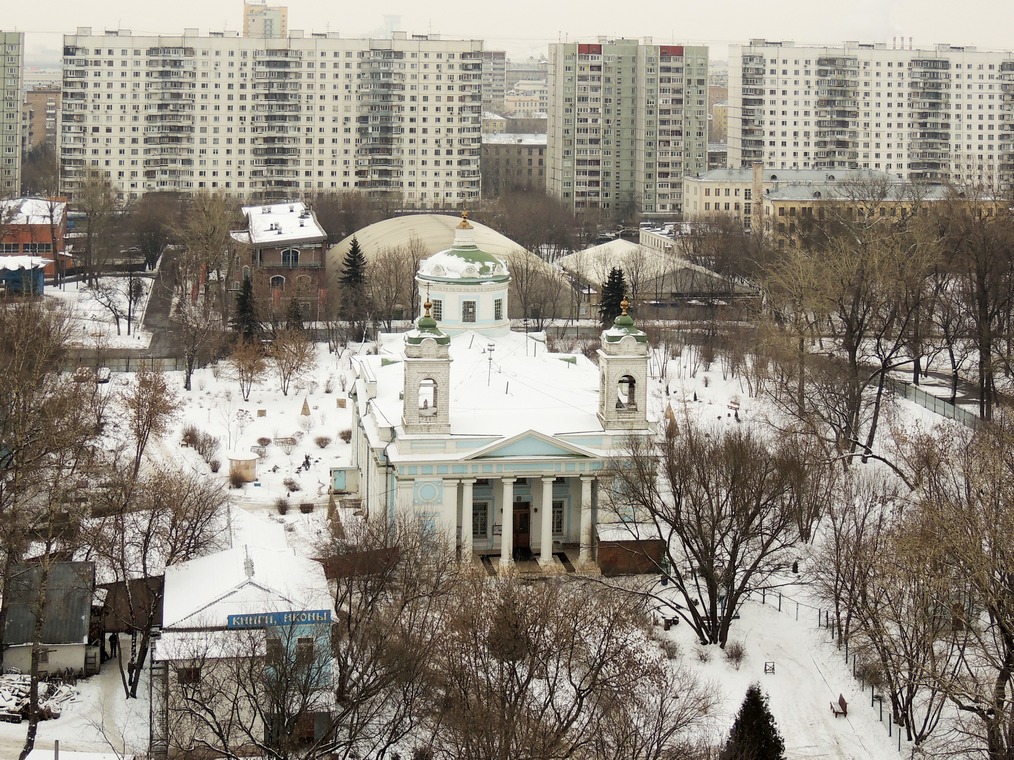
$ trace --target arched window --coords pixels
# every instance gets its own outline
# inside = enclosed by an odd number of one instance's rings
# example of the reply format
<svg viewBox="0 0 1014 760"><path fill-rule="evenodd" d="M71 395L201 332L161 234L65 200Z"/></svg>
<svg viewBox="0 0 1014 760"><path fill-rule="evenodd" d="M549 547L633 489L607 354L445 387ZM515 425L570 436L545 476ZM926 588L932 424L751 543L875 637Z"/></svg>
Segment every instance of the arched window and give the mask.
<svg viewBox="0 0 1014 760"><path fill-rule="evenodd" d="M636 396L635 392L636 388L636 381L631 375L624 375L619 380L617 386L617 395L616 408L620 408L637 410Z"/></svg>
<svg viewBox="0 0 1014 760"><path fill-rule="evenodd" d="M418 394L418 411L420 417L425 417L436 416L437 412L437 386L434 380L430 378L426 378L420 382Z"/></svg>
<svg viewBox="0 0 1014 760"><path fill-rule="evenodd" d="M270 278L270 285L271 289L276 290L284 290L285 282L285 277L280 275L275 275Z"/></svg>
<svg viewBox="0 0 1014 760"><path fill-rule="evenodd" d="M243 266L242 271L242 276L244 280L250 278L251 274L251 270L249 266Z"/></svg>
<svg viewBox="0 0 1014 760"><path fill-rule="evenodd" d="M284 250L281 252L282 266L293 268L299 265L299 250L290 248Z"/></svg>

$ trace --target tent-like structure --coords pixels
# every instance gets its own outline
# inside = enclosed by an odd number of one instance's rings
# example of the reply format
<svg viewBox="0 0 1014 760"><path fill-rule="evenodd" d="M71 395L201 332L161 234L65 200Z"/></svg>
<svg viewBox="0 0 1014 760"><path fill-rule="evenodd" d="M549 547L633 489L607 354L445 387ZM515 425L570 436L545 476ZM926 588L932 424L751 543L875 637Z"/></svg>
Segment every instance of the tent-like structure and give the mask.
<svg viewBox="0 0 1014 760"><path fill-rule="evenodd" d="M628 240L618 239L562 257L558 262L561 268L592 291L597 291L606 280L612 267L617 267L623 270L631 301L666 302L698 298L726 298L749 293L749 288L734 282L706 268L675 255L664 253Z"/></svg>

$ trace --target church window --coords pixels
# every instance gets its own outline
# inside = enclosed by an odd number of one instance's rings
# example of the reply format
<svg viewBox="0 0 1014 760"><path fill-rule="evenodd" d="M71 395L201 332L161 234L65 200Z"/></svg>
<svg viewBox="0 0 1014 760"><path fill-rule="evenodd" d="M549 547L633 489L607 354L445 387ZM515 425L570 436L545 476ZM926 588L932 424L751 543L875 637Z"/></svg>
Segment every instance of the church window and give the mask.
<svg viewBox="0 0 1014 760"><path fill-rule="evenodd" d="M474 323L476 320L476 301L464 301L462 304L462 322L467 322Z"/></svg>
<svg viewBox="0 0 1014 760"><path fill-rule="evenodd" d="M555 535L559 535L564 533L564 500L553 500L552 505L552 533Z"/></svg>
<svg viewBox="0 0 1014 760"><path fill-rule="evenodd" d="M472 538L488 538L488 515L489 517L488 503L484 502L473 503L472 508Z"/></svg>
<svg viewBox="0 0 1014 760"><path fill-rule="evenodd" d="M418 409L420 417L436 416L437 412L437 387L435 381L427 377L420 382L418 397Z"/></svg>
<svg viewBox="0 0 1014 760"><path fill-rule="evenodd" d="M503 319L503 299L496 299L494 302L494 319L498 321Z"/></svg>
<svg viewBox="0 0 1014 760"><path fill-rule="evenodd" d="M442 300L433 300L431 303L431 312L432 318L438 322L442 320Z"/></svg>
<svg viewBox="0 0 1014 760"><path fill-rule="evenodd" d="M625 375L620 378L617 388L617 395L616 408L632 409L636 410L637 406L636 402L635 389L636 384L634 378L629 375Z"/></svg>

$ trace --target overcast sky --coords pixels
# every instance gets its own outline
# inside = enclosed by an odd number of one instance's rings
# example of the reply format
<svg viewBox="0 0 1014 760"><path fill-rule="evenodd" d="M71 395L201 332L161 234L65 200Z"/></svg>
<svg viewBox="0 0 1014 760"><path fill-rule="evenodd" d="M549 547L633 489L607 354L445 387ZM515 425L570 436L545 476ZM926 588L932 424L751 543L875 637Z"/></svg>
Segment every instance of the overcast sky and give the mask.
<svg viewBox="0 0 1014 760"><path fill-rule="evenodd" d="M653 37L654 41L713 45L712 59L725 58L727 44L755 38L833 44L848 40L892 43L892 38L912 38L916 47L943 42L989 49L1014 49L1014 4L1009 0L969 0L945 3L940 0L841 0L837 3L814 0L627 0L503 0L382 0L378 2L295 0L273 3L289 6L289 28L310 31L338 31L343 36L384 36L387 29L484 39L488 49L505 49L513 58L541 52L550 41L587 40L600 36ZM96 0L41 0L37 3L2 0L1 28L25 32L29 64L59 63L62 35L88 25L96 32L121 28L138 33L181 33L184 27L197 27L203 32L242 29L242 0Z"/></svg>

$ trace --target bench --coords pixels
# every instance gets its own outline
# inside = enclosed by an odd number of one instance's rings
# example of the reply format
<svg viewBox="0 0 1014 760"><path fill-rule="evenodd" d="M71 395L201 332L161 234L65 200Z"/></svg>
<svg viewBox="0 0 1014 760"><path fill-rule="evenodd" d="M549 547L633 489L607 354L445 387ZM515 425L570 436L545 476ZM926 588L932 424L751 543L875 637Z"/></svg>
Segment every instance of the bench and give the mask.
<svg viewBox="0 0 1014 760"><path fill-rule="evenodd" d="M833 701L830 704L830 708L836 718L843 716L847 717L847 710L848 704L843 695L840 694L836 705Z"/></svg>

